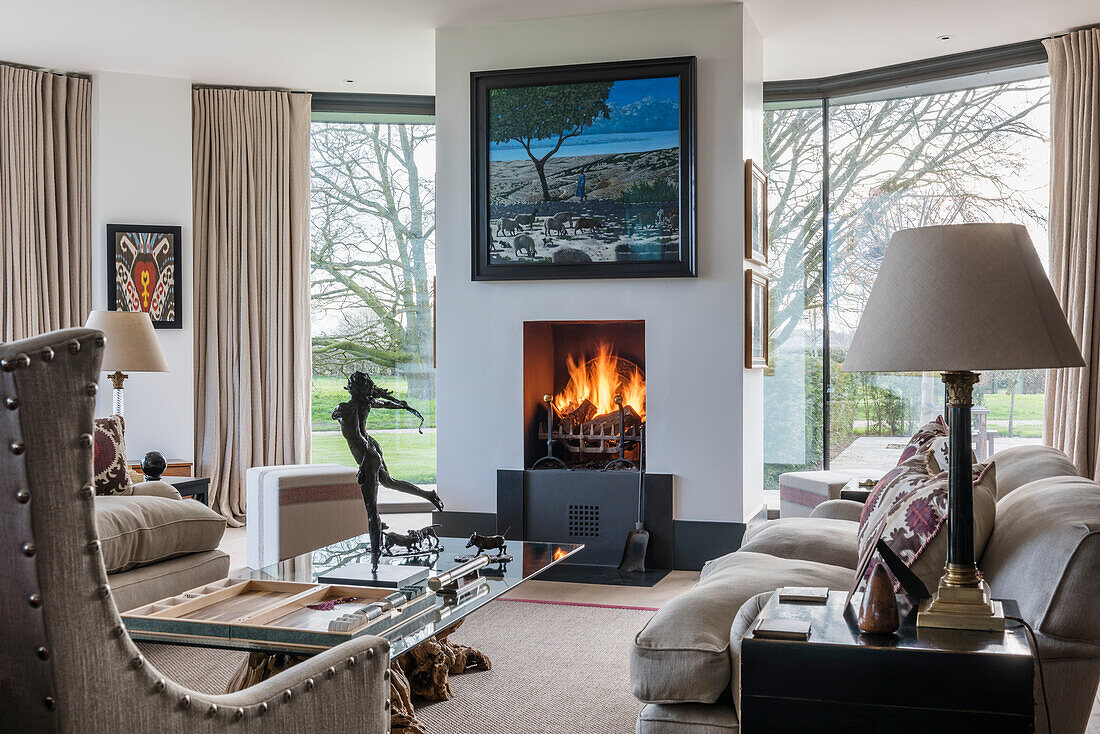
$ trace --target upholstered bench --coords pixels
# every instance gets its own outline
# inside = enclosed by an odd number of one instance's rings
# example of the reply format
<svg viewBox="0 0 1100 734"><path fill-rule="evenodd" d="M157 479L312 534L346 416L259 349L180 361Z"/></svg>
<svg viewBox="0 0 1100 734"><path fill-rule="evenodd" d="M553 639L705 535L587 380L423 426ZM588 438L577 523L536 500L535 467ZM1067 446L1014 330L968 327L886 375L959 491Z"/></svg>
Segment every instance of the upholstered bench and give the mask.
<svg viewBox="0 0 1100 734"><path fill-rule="evenodd" d="M356 478L357 469L334 464L312 464L257 467L246 471L247 512L246 535L246 559L250 568L261 568L367 532L367 513ZM379 514L429 514L436 509L430 502L380 487L378 501Z"/></svg>
<svg viewBox="0 0 1100 734"><path fill-rule="evenodd" d="M780 517L807 517L816 506L828 500L840 498L840 491L846 484L854 479L869 478L868 472L862 472L838 470L817 470L782 473L779 478Z"/></svg>

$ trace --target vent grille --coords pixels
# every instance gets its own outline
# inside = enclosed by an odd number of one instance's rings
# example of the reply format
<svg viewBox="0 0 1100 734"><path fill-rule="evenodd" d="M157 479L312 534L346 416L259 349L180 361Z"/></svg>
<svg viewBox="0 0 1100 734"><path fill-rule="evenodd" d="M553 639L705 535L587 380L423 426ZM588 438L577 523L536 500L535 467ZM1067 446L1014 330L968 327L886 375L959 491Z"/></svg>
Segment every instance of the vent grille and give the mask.
<svg viewBox="0 0 1100 734"><path fill-rule="evenodd" d="M568 504L569 535L573 537L598 537L600 533L599 505L576 505Z"/></svg>

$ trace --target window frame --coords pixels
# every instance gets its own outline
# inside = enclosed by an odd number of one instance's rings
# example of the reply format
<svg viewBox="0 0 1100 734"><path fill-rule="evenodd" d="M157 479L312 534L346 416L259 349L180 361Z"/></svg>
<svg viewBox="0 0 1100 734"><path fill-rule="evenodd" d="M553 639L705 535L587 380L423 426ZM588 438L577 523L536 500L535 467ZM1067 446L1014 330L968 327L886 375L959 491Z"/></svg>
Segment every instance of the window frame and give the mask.
<svg viewBox="0 0 1100 734"><path fill-rule="evenodd" d="M1041 39L1028 41L820 78L763 82L763 101L765 109L783 106L813 107L812 102L819 101L822 120L822 180L821 184L822 250L822 372L822 469L828 470L831 464L830 445L832 387L830 358L830 261L830 171L829 128L830 106L900 96L909 97L961 89L968 85L957 82L983 77L979 86L1040 76L1028 71L1047 64L1047 54Z"/></svg>

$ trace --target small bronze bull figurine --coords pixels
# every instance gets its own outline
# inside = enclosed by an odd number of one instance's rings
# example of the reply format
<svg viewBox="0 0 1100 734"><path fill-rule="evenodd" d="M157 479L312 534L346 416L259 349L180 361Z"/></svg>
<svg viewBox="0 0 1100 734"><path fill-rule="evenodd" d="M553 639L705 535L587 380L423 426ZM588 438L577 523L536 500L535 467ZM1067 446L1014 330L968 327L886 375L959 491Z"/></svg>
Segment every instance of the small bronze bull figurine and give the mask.
<svg viewBox="0 0 1100 734"><path fill-rule="evenodd" d="M483 536L474 531L465 547L467 548L476 547L479 553L494 549L498 550L498 557L504 555L506 551L505 539L503 534L487 536Z"/></svg>

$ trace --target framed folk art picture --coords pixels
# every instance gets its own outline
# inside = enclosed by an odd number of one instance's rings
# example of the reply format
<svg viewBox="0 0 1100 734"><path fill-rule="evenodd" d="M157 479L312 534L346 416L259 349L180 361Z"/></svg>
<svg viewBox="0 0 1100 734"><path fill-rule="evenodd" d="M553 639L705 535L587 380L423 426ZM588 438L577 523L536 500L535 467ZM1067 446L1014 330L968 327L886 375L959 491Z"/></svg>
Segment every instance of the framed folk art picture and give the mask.
<svg viewBox="0 0 1100 734"><path fill-rule="evenodd" d="M767 277L750 268L745 271L745 366L750 369L767 367L769 359L768 335L769 325L769 282Z"/></svg>
<svg viewBox="0 0 1100 734"><path fill-rule="evenodd" d="M747 160L745 187L746 195L745 218L746 225L745 238L745 258L764 265L768 264L769 250L769 243L767 221L767 198L768 180L764 171L755 161Z"/></svg>
<svg viewBox="0 0 1100 734"><path fill-rule="evenodd" d="M472 73L472 280L497 280L695 276L695 57L674 58Z"/></svg>
<svg viewBox="0 0 1100 734"><path fill-rule="evenodd" d="M107 289L108 311L147 311L155 328L182 329L181 308L181 226L120 225L107 224Z"/></svg>

